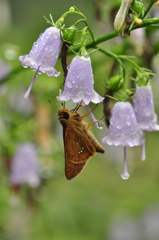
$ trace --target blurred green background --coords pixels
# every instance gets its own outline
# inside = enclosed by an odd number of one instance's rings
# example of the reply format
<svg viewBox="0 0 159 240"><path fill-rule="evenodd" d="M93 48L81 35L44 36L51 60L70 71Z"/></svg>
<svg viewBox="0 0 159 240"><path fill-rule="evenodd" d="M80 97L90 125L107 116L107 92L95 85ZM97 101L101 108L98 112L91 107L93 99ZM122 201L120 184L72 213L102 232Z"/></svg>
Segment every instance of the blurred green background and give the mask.
<svg viewBox="0 0 159 240"><path fill-rule="evenodd" d="M31 1L17 0L0 0L0 60L7 65L8 73L1 70L0 75L0 197L0 240L108 240L159 240L159 234L159 136L158 132L146 132L146 162L141 161L141 147L136 147L128 150L128 164L131 177L126 181L121 178L123 155L123 149L119 147L104 146L107 152L103 155L98 154L90 160L83 172L76 178L70 181L66 180L64 173L64 155L62 133L62 127L58 121L57 112L48 102L49 98L57 109L63 108L56 98L63 83L63 75L56 79L42 74L36 80L29 100L24 100L23 96L29 85L34 73L31 69L23 69L18 59L20 55L28 54L33 44L41 33L49 26L43 17L52 14L55 21L72 6L78 7L85 15L96 38L109 33L113 31L113 20L121 1L91 0L71 0L67 1L59 0L35 0ZM135 55L137 63L154 71L156 75L152 83L154 94L155 110L159 115L159 105L158 56L159 44L158 29L147 29L137 32L133 31L129 38L125 39L118 37L101 44L105 48L118 54ZM18 143L32 142L37 144L39 159L41 166L41 185L36 189L23 184L16 194L9 184L10 164ZM95 88L99 94L104 96L106 81L119 70L113 60L96 51L91 57L95 80ZM103 130L91 128L99 142L109 132L103 124ZM93 112L98 120L103 116L103 107L101 103ZM129 77L134 73L132 66L125 61L127 72L127 82L130 87ZM66 22L69 27L79 17L70 15ZM158 12L157 6L152 8L151 15L155 17ZM58 71L62 71L60 59L56 67ZM68 102L66 106L70 109L76 106ZM85 121L91 122L89 115ZM82 114L87 111L80 109ZM73 56L69 56L69 63Z"/></svg>

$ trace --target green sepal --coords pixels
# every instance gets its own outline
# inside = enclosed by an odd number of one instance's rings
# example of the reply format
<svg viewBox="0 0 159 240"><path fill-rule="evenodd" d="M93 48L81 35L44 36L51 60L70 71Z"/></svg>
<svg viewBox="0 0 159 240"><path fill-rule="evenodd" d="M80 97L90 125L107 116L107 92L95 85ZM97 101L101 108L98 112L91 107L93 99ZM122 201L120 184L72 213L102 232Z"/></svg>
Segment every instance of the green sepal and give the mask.
<svg viewBox="0 0 159 240"><path fill-rule="evenodd" d="M124 84L124 81L121 75L117 75L112 77L109 79L109 81L107 85L108 89L110 89L114 92L116 92L123 88Z"/></svg>
<svg viewBox="0 0 159 240"><path fill-rule="evenodd" d="M141 16L143 16L145 12L145 8L144 4L140 1L138 0L134 0L130 7L131 10L136 13L140 15L139 16L143 17Z"/></svg>
<svg viewBox="0 0 159 240"><path fill-rule="evenodd" d="M63 35L63 41L66 42L70 43L72 45L76 39L77 35L77 31L78 29L74 26L69 27L67 30L64 30Z"/></svg>

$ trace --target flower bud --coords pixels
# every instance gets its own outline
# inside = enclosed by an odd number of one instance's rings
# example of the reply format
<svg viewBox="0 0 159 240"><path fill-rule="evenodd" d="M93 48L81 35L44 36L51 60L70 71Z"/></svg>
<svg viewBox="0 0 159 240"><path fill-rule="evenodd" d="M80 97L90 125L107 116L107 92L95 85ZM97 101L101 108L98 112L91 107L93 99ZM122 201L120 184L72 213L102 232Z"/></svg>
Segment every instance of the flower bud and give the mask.
<svg viewBox="0 0 159 240"><path fill-rule="evenodd" d="M159 1L158 1L154 3L156 6L159 6Z"/></svg>
<svg viewBox="0 0 159 240"><path fill-rule="evenodd" d="M108 88L115 92L119 90L123 87L123 80L121 76L122 75L118 75L114 76L109 79Z"/></svg>
<svg viewBox="0 0 159 240"><path fill-rule="evenodd" d="M126 21L126 17L127 18L131 3L132 3L132 0L122 0L121 7L120 5L119 11L118 11L114 21L114 28L117 33L120 33L127 28L128 24Z"/></svg>
<svg viewBox="0 0 159 240"><path fill-rule="evenodd" d="M131 9L132 11L136 13L138 13L142 15L144 14L145 8L144 4L140 1L139 0L135 0L132 2Z"/></svg>
<svg viewBox="0 0 159 240"><path fill-rule="evenodd" d="M77 32L77 28L74 26L72 26L66 30L63 35L63 39L64 41L69 43L72 44L74 44L72 43L76 40Z"/></svg>
<svg viewBox="0 0 159 240"><path fill-rule="evenodd" d="M142 22L142 19L135 17L134 21L135 21L136 24L142 24L143 20Z"/></svg>
<svg viewBox="0 0 159 240"><path fill-rule="evenodd" d="M75 12L75 8L74 7L70 7L69 11L71 12Z"/></svg>

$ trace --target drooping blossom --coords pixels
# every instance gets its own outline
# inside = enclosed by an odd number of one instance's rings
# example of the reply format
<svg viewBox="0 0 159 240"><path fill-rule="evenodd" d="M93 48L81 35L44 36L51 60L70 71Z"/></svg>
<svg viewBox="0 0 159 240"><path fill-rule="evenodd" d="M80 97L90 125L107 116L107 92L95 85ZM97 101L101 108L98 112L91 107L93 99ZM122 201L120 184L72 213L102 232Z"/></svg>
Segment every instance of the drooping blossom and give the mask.
<svg viewBox="0 0 159 240"><path fill-rule="evenodd" d="M141 129L148 131L150 131L159 130L159 126L157 123L158 118L156 112L155 114L154 106L152 89L150 85L146 85L148 86L137 86L135 95L133 99L134 103L134 109L137 121L139 124Z"/></svg>
<svg viewBox="0 0 159 240"><path fill-rule="evenodd" d="M28 90L25 95L25 98L28 98L33 84L39 72L45 73L49 76L59 77L60 73L59 71L58 73L54 67L58 59L59 55L62 45L62 43L60 35L60 29L59 29L55 27L50 27L45 30L45 32L41 34L37 41L33 44L33 46L29 54L22 56L19 57L19 59L22 63L23 67L27 68L28 67L35 69L36 71L31 84Z"/></svg>
<svg viewBox="0 0 159 240"><path fill-rule="evenodd" d="M26 183L33 187L38 187L40 183L40 176L39 171L40 173L39 161L36 149L34 145L35 144L29 143L24 143L26 144L22 144L18 145L18 146L11 162L10 175L10 183L13 187L14 186L20 185Z"/></svg>
<svg viewBox="0 0 159 240"><path fill-rule="evenodd" d="M142 130L140 129L138 124L136 118L132 105L128 102L117 102L114 106L112 110L112 115L110 119L110 123L108 135L106 136L102 139L103 143L105 143L109 145L122 146L124 147L124 170L122 175L121 175L123 179L127 179L129 176L129 174L127 170L126 149L126 147L130 147L142 145L144 142L144 134Z"/></svg>
<svg viewBox="0 0 159 240"><path fill-rule="evenodd" d="M4 79L10 72L11 68L9 64L4 62L0 59L0 81Z"/></svg>
<svg viewBox="0 0 159 240"><path fill-rule="evenodd" d="M146 85L148 86L137 86L134 98L133 97L134 105L134 109L137 121L141 129L145 131L155 131L155 130L159 131L159 126L157 123L158 118L156 112L155 114L154 106L152 89L150 85ZM145 142L144 141L142 148L142 160L145 160L146 158L145 146Z"/></svg>
<svg viewBox="0 0 159 240"><path fill-rule="evenodd" d="M69 67L67 76L66 76L64 88L60 95L56 98L61 101L66 101L71 100L75 103L78 103L82 101L83 106L84 105L88 105L91 101L92 102L96 104L103 101L103 99L94 89L94 79L92 70L91 61L90 57L80 56L75 56L72 61Z"/></svg>

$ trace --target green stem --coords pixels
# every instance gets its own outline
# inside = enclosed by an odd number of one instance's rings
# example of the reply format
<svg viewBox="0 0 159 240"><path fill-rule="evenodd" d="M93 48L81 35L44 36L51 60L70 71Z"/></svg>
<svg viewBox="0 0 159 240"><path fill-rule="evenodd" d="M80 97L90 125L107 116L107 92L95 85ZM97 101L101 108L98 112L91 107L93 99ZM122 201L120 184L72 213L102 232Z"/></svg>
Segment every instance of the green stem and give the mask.
<svg viewBox="0 0 159 240"><path fill-rule="evenodd" d="M69 14L77 14L81 16L85 19L87 18L80 12L76 11L71 11L73 12L69 11L67 12L66 12L58 19L64 18Z"/></svg>
<svg viewBox="0 0 159 240"><path fill-rule="evenodd" d="M96 47L96 45L103 42L113 38L119 35L115 32L111 32L113 33L108 34L96 39L97 40L92 41L88 43L87 43L85 47L88 49L88 48L92 48ZM80 48L80 46L77 46L72 49L76 52L78 52L78 51ZM69 54L71 54L71 51L69 51Z"/></svg>
<svg viewBox="0 0 159 240"><path fill-rule="evenodd" d="M128 61L133 65L137 68L135 69L141 70L141 68L132 60L126 56L120 55L118 55L118 58L123 59Z"/></svg>
<svg viewBox="0 0 159 240"><path fill-rule="evenodd" d="M108 56L113 58L120 64L122 71L123 78L125 79L126 72L125 69L124 65L120 59L119 59L118 55L114 54L114 53L104 49L100 48L97 47L98 50Z"/></svg>
<svg viewBox="0 0 159 240"><path fill-rule="evenodd" d="M151 0L145 11L143 18L145 17L153 5L156 1L157 0Z"/></svg>
<svg viewBox="0 0 159 240"><path fill-rule="evenodd" d="M95 40L93 33L88 24L86 20L85 19L81 19L77 21L74 25L75 26L81 22L84 22L88 29L91 36L93 43Z"/></svg>

